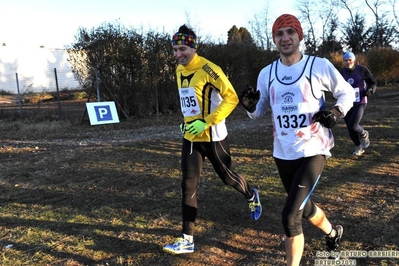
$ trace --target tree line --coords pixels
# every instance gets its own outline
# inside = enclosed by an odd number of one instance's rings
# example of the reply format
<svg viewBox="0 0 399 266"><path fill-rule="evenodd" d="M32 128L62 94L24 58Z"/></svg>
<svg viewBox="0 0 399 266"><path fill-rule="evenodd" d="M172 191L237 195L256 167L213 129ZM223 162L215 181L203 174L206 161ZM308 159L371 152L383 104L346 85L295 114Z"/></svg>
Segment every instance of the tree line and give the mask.
<svg viewBox="0 0 399 266"><path fill-rule="evenodd" d="M399 42L399 18L397 13L399 9L399 0L374 0L374 3L369 0L326 0L322 1L314 0L298 0L296 5L305 35L304 44L306 53L322 56L326 56L329 54L343 49L350 50L355 53L363 53L375 47L392 48L395 43L398 48ZM273 49L272 37L270 29L275 18L270 16L271 13L267 5L265 9L254 15L254 19L249 22L256 44L265 49Z"/></svg>
<svg viewBox="0 0 399 266"><path fill-rule="evenodd" d="M125 117L145 116L179 112L180 110L175 73L177 62L174 57L171 42L172 33L150 31L146 32L140 32L134 29L124 27L117 23L105 23L93 29L79 28L75 38L75 42L67 48L75 77L89 94L94 94L97 90L101 91L102 100L113 100L117 103L118 109ZM334 33L339 27L336 18L328 21L325 18L321 40L316 38L316 30L307 24L303 25L305 34L303 51L307 53L327 58L339 69L342 65L342 54L349 50L355 53L358 62L368 67L377 79L380 85L386 85L399 81L399 51L392 45L399 42L399 32L382 18L373 26L368 29L364 27L362 15L357 13L351 18L353 23L345 23L341 28L344 37L339 39ZM248 85L256 85L257 77L261 69L279 57L278 53L272 46L266 45L272 38L262 34L261 20L257 16L251 24L253 34L246 28L233 25L227 33L227 39L226 43L207 41L198 38L199 46L197 51L199 55L206 57L220 66L228 77L238 93ZM362 43L352 41L356 36L362 39ZM309 16L314 12L308 7ZM270 24L267 29L272 29ZM378 6L378 0L374 4ZM267 19L262 21L267 23Z"/></svg>

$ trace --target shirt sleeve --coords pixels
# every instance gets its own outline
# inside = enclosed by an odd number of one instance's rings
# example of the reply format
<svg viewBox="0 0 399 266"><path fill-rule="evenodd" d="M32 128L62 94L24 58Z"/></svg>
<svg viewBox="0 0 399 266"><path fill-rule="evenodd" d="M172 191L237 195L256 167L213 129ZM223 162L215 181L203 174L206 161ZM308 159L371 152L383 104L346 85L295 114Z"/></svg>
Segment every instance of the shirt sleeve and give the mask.
<svg viewBox="0 0 399 266"><path fill-rule="evenodd" d="M373 93L375 92L377 85L376 81L374 77L368 68L364 66L362 66L362 76L366 83L367 87L367 88L371 88L373 89Z"/></svg>
<svg viewBox="0 0 399 266"><path fill-rule="evenodd" d="M256 119L264 116L270 107L269 91L268 84L271 65L268 66L264 68L263 68L259 74L257 82L257 87L256 87L260 92L260 98L256 106L256 110L252 113L247 112L248 116L252 119Z"/></svg>
<svg viewBox="0 0 399 266"><path fill-rule="evenodd" d="M207 116L205 118L206 123L210 125L215 124L219 124L223 120L227 118L236 107L239 102L239 100L235 90L231 83L220 68L220 67L213 66L218 72L219 78L212 82L215 87L219 89L219 93L222 98L221 102L215 110Z"/></svg>
<svg viewBox="0 0 399 266"><path fill-rule="evenodd" d="M331 92L333 96L337 100L335 105L340 106L342 110L344 116L351 109L355 100L355 92L352 87L342 76L339 72L327 59L321 58L317 58L318 64L322 65L319 67L315 67L312 69L316 69L318 78L319 78L325 89L327 91Z"/></svg>

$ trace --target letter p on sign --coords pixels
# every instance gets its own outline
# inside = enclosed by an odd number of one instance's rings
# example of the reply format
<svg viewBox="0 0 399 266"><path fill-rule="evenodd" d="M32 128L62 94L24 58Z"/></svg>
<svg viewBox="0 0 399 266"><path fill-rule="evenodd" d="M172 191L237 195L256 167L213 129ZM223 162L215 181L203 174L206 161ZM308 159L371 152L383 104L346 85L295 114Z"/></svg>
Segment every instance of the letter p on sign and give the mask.
<svg viewBox="0 0 399 266"><path fill-rule="evenodd" d="M113 123L119 123L119 119L118 116L114 102L98 102L94 103L86 103L86 105L88 112L91 126L92 125L106 124Z"/></svg>
<svg viewBox="0 0 399 266"><path fill-rule="evenodd" d="M110 107L109 105L105 105L103 106L94 106L95 112L97 117L97 121L107 121L112 120L112 116L111 112Z"/></svg>

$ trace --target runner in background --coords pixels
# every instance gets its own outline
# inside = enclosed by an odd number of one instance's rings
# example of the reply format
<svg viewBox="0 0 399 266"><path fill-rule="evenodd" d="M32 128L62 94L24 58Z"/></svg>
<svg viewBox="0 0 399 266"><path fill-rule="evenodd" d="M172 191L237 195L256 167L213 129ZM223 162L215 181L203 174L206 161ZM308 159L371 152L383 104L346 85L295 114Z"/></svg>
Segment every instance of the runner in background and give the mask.
<svg viewBox="0 0 399 266"><path fill-rule="evenodd" d="M376 80L369 70L369 69L364 66L359 64L355 64L356 60L355 55L351 52L346 52L343 57L343 61L344 67L340 68L340 72L346 81L354 88L356 95L356 99L353 104L353 107L349 110L344 119L348 130L349 136L356 147L352 155L362 155L369 146L370 145L369 132L360 125L361 118L362 119L367 105L368 99L376 90Z"/></svg>

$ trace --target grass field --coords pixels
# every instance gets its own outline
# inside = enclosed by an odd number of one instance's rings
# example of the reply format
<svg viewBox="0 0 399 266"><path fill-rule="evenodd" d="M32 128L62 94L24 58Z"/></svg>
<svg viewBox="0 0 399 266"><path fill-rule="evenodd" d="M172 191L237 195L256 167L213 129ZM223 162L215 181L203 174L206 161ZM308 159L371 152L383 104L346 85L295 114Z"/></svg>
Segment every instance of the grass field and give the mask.
<svg viewBox="0 0 399 266"><path fill-rule="evenodd" d="M244 175L251 184L259 188L263 209L262 217L256 222L251 221L245 199L232 188L224 186L215 174L208 161L205 165L198 191L199 206L195 239L196 251L192 254L176 256L162 252L162 246L179 236L181 224L180 201L180 156L181 136L179 132L180 115L124 120L117 124L94 126L76 121L30 122L26 120L0 120L0 244L1 250L0 265L163 265L285 265L284 238L280 215L285 195L272 159L272 140L270 120L253 121L247 117L240 105L228 120L230 144L236 171ZM370 100L362 123L370 133L371 145L362 157L352 156L353 147L342 119L334 129L335 145L332 158L328 160L321 180L313 195L314 201L322 207L331 221L344 226L344 236L340 251L399 251L399 140L399 87L379 88ZM302 265L314 265L318 252L325 250L323 234L303 221L306 242ZM358 265L399 265L399 258L350 258Z"/></svg>

